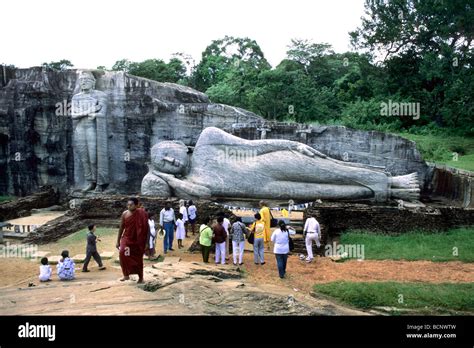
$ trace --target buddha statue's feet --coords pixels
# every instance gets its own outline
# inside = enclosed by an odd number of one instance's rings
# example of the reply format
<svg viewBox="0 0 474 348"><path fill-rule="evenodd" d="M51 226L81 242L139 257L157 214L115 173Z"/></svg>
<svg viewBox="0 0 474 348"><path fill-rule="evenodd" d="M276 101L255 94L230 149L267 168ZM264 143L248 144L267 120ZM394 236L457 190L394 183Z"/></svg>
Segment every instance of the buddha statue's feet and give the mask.
<svg viewBox="0 0 474 348"><path fill-rule="evenodd" d="M391 177L390 180L391 187L390 188L390 194L392 198L405 200L408 201L418 200L420 196L419 182L417 173L411 173L411 174L399 176Z"/></svg>
<svg viewBox="0 0 474 348"><path fill-rule="evenodd" d="M95 187L97 186L96 183L92 182L88 184L88 186L83 189L82 192L86 192L91 191L97 188Z"/></svg>
<svg viewBox="0 0 474 348"><path fill-rule="evenodd" d="M108 186L108 184L105 184L101 185L97 185L94 192L97 193L103 193L106 189Z"/></svg>

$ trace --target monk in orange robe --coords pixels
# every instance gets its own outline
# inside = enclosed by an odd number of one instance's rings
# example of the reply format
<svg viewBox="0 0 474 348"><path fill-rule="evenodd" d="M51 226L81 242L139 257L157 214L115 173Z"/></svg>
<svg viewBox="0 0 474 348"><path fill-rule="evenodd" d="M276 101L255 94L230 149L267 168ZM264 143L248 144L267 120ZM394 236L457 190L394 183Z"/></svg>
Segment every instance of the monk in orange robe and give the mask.
<svg viewBox="0 0 474 348"><path fill-rule="evenodd" d="M264 233L264 243L268 251L269 249L270 251L271 231L271 213L269 207L268 207L266 202L262 200L262 201L259 202L260 208L261 208L259 212L262 219L264 223L265 228Z"/></svg>
<svg viewBox="0 0 474 348"><path fill-rule="evenodd" d="M130 274L138 274L139 278L138 283L143 283L143 255L145 251L149 232L148 215L144 208L139 208L138 199L134 198L128 199L127 207L128 209L122 213L120 228L118 234L116 247L119 249L119 257L123 275L121 281L130 280Z"/></svg>

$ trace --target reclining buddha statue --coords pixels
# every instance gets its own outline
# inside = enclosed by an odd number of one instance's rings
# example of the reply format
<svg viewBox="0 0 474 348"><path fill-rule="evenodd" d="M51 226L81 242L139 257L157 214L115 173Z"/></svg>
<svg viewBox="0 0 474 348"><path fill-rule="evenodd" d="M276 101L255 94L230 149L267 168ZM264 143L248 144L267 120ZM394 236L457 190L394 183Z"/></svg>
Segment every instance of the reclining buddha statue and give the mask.
<svg viewBox="0 0 474 348"><path fill-rule="evenodd" d="M188 148L184 143L177 141L162 141L152 147L150 169L142 181L141 194L164 197L211 198L231 198L280 199L293 199L311 201L317 199L340 200L371 200L375 202L384 202L391 199L415 200L419 198L419 186L417 173L392 177L380 167L341 161L329 157L309 146L295 141L274 139L246 140L232 135L216 127L209 127L202 131L193 150L192 155L188 155Z"/></svg>

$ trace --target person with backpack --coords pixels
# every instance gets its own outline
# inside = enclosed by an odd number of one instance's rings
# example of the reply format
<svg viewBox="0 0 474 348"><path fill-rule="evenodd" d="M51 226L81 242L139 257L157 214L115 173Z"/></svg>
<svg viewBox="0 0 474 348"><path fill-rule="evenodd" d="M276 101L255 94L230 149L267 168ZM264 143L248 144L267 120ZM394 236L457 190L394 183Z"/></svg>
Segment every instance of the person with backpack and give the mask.
<svg viewBox="0 0 474 348"><path fill-rule="evenodd" d="M282 280L285 276L287 263L288 254L292 248L292 241L290 237L290 233L290 229L287 228L286 224L282 219L278 223L279 227L275 230L271 236L271 240L274 244L274 253L276 258L279 276ZM294 229L291 234L295 234Z"/></svg>

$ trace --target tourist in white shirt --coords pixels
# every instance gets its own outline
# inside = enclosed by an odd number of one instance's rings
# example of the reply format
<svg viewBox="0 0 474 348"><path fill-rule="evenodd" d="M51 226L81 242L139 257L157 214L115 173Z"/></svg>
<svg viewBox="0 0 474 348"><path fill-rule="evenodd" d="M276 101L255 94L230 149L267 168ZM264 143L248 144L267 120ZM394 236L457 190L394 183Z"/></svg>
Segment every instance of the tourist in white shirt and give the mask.
<svg viewBox="0 0 474 348"><path fill-rule="evenodd" d="M44 256L41 260L40 272L39 279L42 283L43 282L51 281L52 270L49 264L48 263L48 259L45 257Z"/></svg>
<svg viewBox="0 0 474 348"><path fill-rule="evenodd" d="M271 237L271 240L274 244L274 253L276 258L278 270L280 278L284 278L286 271L287 260L289 251L289 234L293 234L296 232L293 230L289 230L283 220L280 220L278 224L279 228L275 229Z"/></svg>
<svg viewBox="0 0 474 348"><path fill-rule="evenodd" d="M176 220L174 211L171 207L171 204L167 202L165 205L165 208L162 209L160 213L160 224L166 232L164 239L164 253L166 254L168 250L173 251L175 250L172 247L173 243L174 233Z"/></svg>
<svg viewBox="0 0 474 348"><path fill-rule="evenodd" d="M188 221L188 214L187 209L185 204L185 200L180 200L179 203L179 213L182 214L182 220L184 224L185 228L185 238L187 238L187 228L186 228Z"/></svg>
<svg viewBox="0 0 474 348"><path fill-rule="evenodd" d="M310 216L306 221L304 226L303 233L305 240L306 247L307 251L307 255L306 262L310 263L314 260L312 246L314 240L318 248L320 247L320 227L319 223L314 216Z"/></svg>

